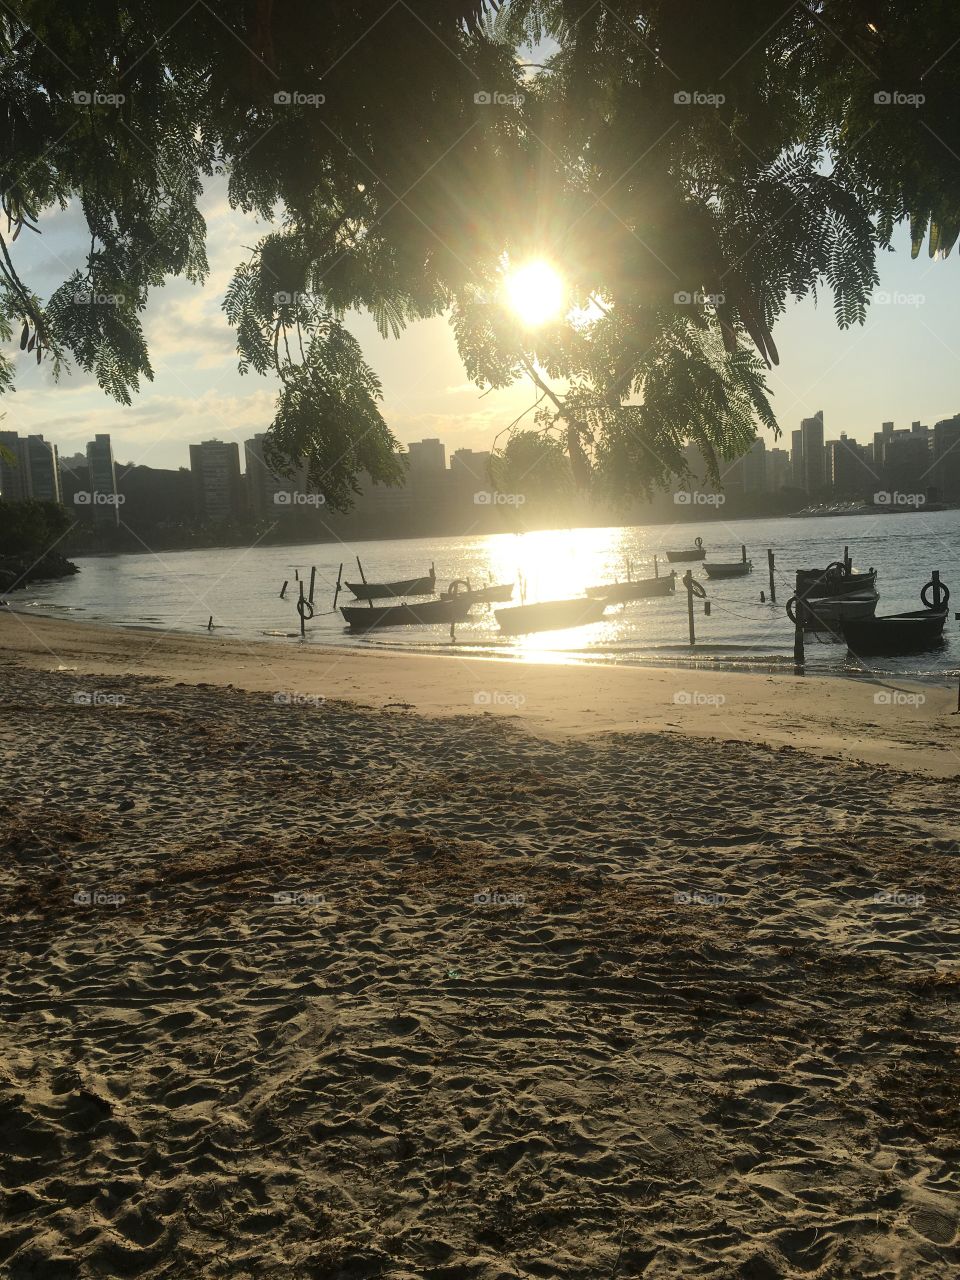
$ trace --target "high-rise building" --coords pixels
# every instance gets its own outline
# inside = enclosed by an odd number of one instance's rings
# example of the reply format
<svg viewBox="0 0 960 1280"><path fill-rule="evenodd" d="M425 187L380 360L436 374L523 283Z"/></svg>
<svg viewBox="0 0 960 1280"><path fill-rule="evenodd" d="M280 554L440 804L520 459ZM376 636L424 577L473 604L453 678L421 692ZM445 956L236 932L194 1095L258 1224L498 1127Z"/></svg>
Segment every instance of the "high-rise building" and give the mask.
<svg viewBox="0 0 960 1280"><path fill-rule="evenodd" d="M32 435L22 438L11 432L2 432L0 436L0 443L12 458L0 459L0 494L6 501L23 501L29 499L58 503L62 501L57 449L55 445L44 440L42 435Z"/></svg>
<svg viewBox="0 0 960 1280"><path fill-rule="evenodd" d="M951 418L938 421L933 430L933 468L932 475L940 498L947 502L960 502L960 413Z"/></svg>
<svg viewBox="0 0 960 1280"><path fill-rule="evenodd" d="M194 508L197 518L207 523L217 525L237 517L243 508L238 444L212 440L189 446L189 450L194 499Z"/></svg>
<svg viewBox="0 0 960 1280"><path fill-rule="evenodd" d="M91 510L94 524L117 527L119 523L119 509L116 471L110 438L109 434L96 434L94 440L86 444L86 460L89 474L92 499Z"/></svg>
<svg viewBox="0 0 960 1280"><path fill-rule="evenodd" d="M790 454L787 450L779 448L772 448L766 453L767 463L767 490L772 493L776 493L792 484L792 470Z"/></svg>
<svg viewBox="0 0 960 1280"><path fill-rule="evenodd" d="M933 482L933 459L930 445L925 434L903 431L885 439L883 474L884 486L887 491L914 494L925 494L927 489Z"/></svg>
<svg viewBox="0 0 960 1280"><path fill-rule="evenodd" d="M16 432L2 431L0 435L0 497L5 501L23 501L29 497L27 475L21 463L20 446L20 439Z"/></svg>
<svg viewBox="0 0 960 1280"><path fill-rule="evenodd" d="M433 438L409 444L407 452L410 476L414 479L427 476L433 477L446 471L446 462L445 447L439 439Z"/></svg>
<svg viewBox="0 0 960 1280"><path fill-rule="evenodd" d="M840 497L864 499L880 487L878 476L874 473L871 450L841 433L840 439L826 444L826 482L832 493Z"/></svg>
<svg viewBox="0 0 960 1280"><path fill-rule="evenodd" d="M809 496L821 493L825 486L824 423L822 410L818 410L813 417L801 420L803 487Z"/></svg>
<svg viewBox="0 0 960 1280"><path fill-rule="evenodd" d="M804 485L803 454L803 434L801 430L793 430L791 437L792 445L790 457L791 462L792 482L795 487L803 489Z"/></svg>
<svg viewBox="0 0 960 1280"><path fill-rule="evenodd" d="M244 442L246 494L251 513L258 519L272 519L290 514L297 510L298 502L294 496L308 493L306 464L292 465L285 469L289 474L273 470L266 459L266 433L260 433Z"/></svg>

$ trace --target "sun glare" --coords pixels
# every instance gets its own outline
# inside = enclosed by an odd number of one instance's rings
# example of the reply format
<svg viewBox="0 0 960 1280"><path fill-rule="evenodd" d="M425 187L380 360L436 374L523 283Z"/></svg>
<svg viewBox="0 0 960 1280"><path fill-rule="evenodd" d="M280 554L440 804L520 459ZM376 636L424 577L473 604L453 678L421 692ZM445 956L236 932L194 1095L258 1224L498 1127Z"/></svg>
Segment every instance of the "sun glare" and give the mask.
<svg viewBox="0 0 960 1280"><path fill-rule="evenodd" d="M506 295L510 306L523 324L528 327L536 327L558 317L564 307L565 289L563 280L558 272L548 261L535 260L522 264L508 273L505 283Z"/></svg>

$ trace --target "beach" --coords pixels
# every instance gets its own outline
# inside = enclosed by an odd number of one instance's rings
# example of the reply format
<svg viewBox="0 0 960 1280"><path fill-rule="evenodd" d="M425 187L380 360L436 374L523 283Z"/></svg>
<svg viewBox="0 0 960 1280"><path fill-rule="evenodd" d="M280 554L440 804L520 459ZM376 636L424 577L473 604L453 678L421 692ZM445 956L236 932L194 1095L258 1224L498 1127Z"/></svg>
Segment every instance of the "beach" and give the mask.
<svg viewBox="0 0 960 1280"><path fill-rule="evenodd" d="M667 1277L953 1277L960 1266L960 1090L957 1083L960 975L960 723L954 690L938 684L517 662L272 645L57 622L0 612L3 952L1 1269L11 1277L80 1280L107 1275L354 1278Z"/></svg>

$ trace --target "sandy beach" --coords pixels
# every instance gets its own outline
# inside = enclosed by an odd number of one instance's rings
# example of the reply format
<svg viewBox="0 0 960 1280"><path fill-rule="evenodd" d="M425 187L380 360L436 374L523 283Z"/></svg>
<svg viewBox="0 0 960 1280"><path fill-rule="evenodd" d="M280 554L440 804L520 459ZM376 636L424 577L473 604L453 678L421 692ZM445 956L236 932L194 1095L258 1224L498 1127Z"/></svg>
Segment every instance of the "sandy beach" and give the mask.
<svg viewBox="0 0 960 1280"><path fill-rule="evenodd" d="M103 1275L483 1280L529 1277L953 1278L960 1267L960 888L960 723L953 690L927 685L664 670L570 667L292 648L50 622L0 613L3 955L0 1272L17 1280L92 1280Z"/></svg>

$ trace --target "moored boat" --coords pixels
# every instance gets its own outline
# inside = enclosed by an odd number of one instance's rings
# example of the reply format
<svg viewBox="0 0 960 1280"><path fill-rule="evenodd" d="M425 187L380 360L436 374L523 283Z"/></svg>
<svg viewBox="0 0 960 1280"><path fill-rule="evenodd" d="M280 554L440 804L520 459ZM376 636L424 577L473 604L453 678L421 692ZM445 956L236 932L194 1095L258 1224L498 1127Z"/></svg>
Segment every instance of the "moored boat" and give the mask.
<svg viewBox="0 0 960 1280"><path fill-rule="evenodd" d="M896 655L920 652L934 648L942 643L944 626L948 613L947 606L936 608L863 619L846 619L841 624L842 635L853 655Z"/></svg>
<svg viewBox="0 0 960 1280"><path fill-rule="evenodd" d="M586 587L586 596L593 598L606 599L608 603L623 603L642 598L661 597L675 593L676 571L668 574L651 578Z"/></svg>
<svg viewBox="0 0 960 1280"><path fill-rule="evenodd" d="M703 546L703 541L701 537L697 537L692 548L677 550L667 550L666 555L669 562L690 562L703 560L707 553Z"/></svg>
<svg viewBox="0 0 960 1280"><path fill-rule="evenodd" d="M446 592L441 593L440 598L445 599L455 595L459 598L469 598L471 603L507 603L512 600L515 583L493 584L483 587L473 588L468 580L457 580L452 582Z"/></svg>
<svg viewBox="0 0 960 1280"><path fill-rule="evenodd" d="M596 622L601 619L608 603L604 598L598 599L585 596L573 599L549 601L495 611L496 621L505 635L518 635L541 631L566 629Z"/></svg>
<svg viewBox="0 0 960 1280"><path fill-rule="evenodd" d="M796 576L796 594L809 598L831 597L855 594L876 588L877 571L872 567L867 571L855 571L846 562L833 562L824 569L798 570Z"/></svg>
<svg viewBox="0 0 960 1280"><path fill-rule="evenodd" d="M751 560L732 562L704 562L703 567L708 578L715 579L745 576L752 572L753 565Z"/></svg>
<svg viewBox="0 0 960 1280"><path fill-rule="evenodd" d="M420 603L380 606L351 606L341 607L341 612L347 624L354 630L366 630L397 625L418 625L449 624L465 621L473 602L464 596L454 596Z"/></svg>
<svg viewBox="0 0 960 1280"><path fill-rule="evenodd" d="M842 622L873 618L880 594L874 590L840 597L807 598L801 602L803 606L803 624L805 630L820 630L838 632ZM795 610L798 598L794 596L787 606L788 615L795 621Z"/></svg>
<svg viewBox="0 0 960 1280"><path fill-rule="evenodd" d="M431 565L429 574L411 579L380 583L371 583L365 582L355 583L349 582L345 584L357 599L369 600L398 597L434 595L436 587L436 578L435 567Z"/></svg>

